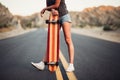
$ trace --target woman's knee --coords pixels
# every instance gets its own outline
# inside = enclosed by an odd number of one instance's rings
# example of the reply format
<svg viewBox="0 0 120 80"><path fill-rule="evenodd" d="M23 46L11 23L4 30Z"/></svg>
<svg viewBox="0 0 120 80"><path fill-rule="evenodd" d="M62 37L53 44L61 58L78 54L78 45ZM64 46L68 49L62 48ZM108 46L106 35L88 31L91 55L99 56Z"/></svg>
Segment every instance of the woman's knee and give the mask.
<svg viewBox="0 0 120 80"><path fill-rule="evenodd" d="M69 37L68 36L65 40L67 44L70 44L71 42L71 38Z"/></svg>

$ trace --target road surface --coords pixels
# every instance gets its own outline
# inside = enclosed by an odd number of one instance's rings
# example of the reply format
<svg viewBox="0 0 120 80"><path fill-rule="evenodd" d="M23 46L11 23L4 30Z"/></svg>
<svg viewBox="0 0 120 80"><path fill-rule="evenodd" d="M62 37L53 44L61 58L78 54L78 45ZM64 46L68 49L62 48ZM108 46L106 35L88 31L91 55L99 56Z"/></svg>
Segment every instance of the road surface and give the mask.
<svg viewBox="0 0 120 80"><path fill-rule="evenodd" d="M34 67L30 64L31 61L36 62L38 62L43 59L41 58L43 57L46 50L46 45L47 31L44 29L42 28L32 32L26 34L11 38L0 40L0 80L57 80L57 77L55 72L53 73L49 72L47 68L47 66L44 71L40 71ZM74 75L76 76L77 80L120 80L120 44L98 39L72 33L72 36L75 49L75 68ZM62 53L67 61L68 61L68 56L67 47L65 43L62 31L61 30L60 43L60 48ZM59 65L63 79L63 80L67 80L69 79L66 73L64 68L64 64L60 61L60 63Z"/></svg>

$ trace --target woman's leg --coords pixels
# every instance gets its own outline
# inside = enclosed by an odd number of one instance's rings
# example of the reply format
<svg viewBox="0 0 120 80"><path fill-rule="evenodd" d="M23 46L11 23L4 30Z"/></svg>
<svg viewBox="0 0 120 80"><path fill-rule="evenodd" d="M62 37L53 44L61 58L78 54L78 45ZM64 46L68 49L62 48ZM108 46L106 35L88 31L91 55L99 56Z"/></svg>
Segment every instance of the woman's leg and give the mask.
<svg viewBox="0 0 120 80"><path fill-rule="evenodd" d="M62 25L63 30L66 43L68 47L69 57L69 63L73 64L74 62L74 47L71 36L71 23L67 22L64 22Z"/></svg>

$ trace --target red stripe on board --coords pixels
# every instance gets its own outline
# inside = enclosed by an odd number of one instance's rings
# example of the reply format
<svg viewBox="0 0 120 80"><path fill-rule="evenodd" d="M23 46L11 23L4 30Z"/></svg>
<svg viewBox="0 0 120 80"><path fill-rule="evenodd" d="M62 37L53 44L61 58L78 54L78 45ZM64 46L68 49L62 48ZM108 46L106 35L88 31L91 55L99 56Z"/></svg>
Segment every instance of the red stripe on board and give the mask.
<svg viewBox="0 0 120 80"><path fill-rule="evenodd" d="M50 32L50 24L48 24L48 28L47 39L47 49L46 54L47 62L49 62L49 44ZM49 18L50 20L50 15Z"/></svg>
<svg viewBox="0 0 120 80"><path fill-rule="evenodd" d="M55 24L52 25L52 31L53 29L52 33L53 37L52 38L52 54L51 52L52 56L52 61L54 61L55 51L54 53L55 47ZM55 67L53 66L52 66L52 70L53 72Z"/></svg>
<svg viewBox="0 0 120 80"><path fill-rule="evenodd" d="M58 56L60 55L58 54L59 52L59 23L57 26L57 52L56 50L57 55L56 57L57 59L57 63L59 58Z"/></svg>

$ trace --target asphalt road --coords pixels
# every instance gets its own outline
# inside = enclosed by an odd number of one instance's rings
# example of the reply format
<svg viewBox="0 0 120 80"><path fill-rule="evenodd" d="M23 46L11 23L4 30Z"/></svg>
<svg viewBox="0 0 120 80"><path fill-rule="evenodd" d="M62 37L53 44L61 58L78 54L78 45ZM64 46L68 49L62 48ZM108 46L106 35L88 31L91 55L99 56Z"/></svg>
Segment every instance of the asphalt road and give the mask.
<svg viewBox="0 0 120 80"><path fill-rule="evenodd" d="M56 76L55 73L52 73L48 71L47 66L44 71L40 71L33 67L30 63L31 61L36 62L38 62L43 59L41 58L43 57L46 50L46 45L47 31L44 29L39 29L39 30L15 37L7 39L1 40L0 41L0 80L56 80ZM116 43L98 39L85 36L72 33L72 36L75 49L75 72L74 72L78 80L120 80L120 43ZM68 61L67 47L64 40L63 34L61 31L60 42L61 50L63 54L66 58ZM68 80L64 69L62 65L62 63L60 63L60 66L64 80Z"/></svg>

